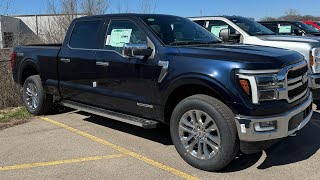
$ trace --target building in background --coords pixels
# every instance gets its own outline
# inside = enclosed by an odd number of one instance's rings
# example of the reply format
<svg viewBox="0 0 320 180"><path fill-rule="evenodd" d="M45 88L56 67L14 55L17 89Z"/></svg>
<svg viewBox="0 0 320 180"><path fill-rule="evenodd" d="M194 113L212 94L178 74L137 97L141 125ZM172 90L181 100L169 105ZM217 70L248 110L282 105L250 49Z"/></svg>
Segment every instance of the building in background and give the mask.
<svg viewBox="0 0 320 180"><path fill-rule="evenodd" d="M85 16L82 14L72 15L64 14L42 14L38 15L27 15L5 16L0 16L0 48L10 48L16 45L30 43L34 42L51 43L57 43L64 38L64 34L68 27L71 20L77 17Z"/></svg>

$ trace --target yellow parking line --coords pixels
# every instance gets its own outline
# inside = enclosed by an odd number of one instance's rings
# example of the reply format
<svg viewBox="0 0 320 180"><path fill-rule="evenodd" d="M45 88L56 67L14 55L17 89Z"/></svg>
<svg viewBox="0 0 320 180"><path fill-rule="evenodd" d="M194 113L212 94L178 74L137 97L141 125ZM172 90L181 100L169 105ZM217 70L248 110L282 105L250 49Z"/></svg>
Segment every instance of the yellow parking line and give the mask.
<svg viewBox="0 0 320 180"><path fill-rule="evenodd" d="M84 132L76 129L69 126L45 117L39 117L43 120L68 130L76 134L77 134L104 145L116 150L122 153L130 156L137 159L156 167L176 175L184 179L193 180L198 180L199 178L186 173L171 167L163 164L147 157L146 157L134 152L119 146L111 143L107 141Z"/></svg>
<svg viewBox="0 0 320 180"><path fill-rule="evenodd" d="M65 164L75 163L91 161L101 160L124 157L128 155L122 154L115 154L115 155L97 156L92 157L88 157L73 159L62 160L47 162L41 162L37 163L25 164L9 166L0 167L0 171L13 170L31 168L38 167L49 166Z"/></svg>

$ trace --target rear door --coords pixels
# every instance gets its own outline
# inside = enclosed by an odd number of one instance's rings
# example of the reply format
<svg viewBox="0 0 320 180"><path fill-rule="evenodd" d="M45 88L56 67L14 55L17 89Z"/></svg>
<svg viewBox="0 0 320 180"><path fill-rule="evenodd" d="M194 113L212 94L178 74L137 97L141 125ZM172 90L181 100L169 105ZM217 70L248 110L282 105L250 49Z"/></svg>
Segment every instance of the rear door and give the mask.
<svg viewBox="0 0 320 180"><path fill-rule="evenodd" d="M60 53L58 60L58 69L60 81L59 85L61 94L63 98L71 100L89 104L93 104L95 101L94 82L97 77L96 70L96 64L95 55L98 48L98 38L103 22L102 20L92 20L88 21L81 21L74 24L69 40L65 40L65 43Z"/></svg>

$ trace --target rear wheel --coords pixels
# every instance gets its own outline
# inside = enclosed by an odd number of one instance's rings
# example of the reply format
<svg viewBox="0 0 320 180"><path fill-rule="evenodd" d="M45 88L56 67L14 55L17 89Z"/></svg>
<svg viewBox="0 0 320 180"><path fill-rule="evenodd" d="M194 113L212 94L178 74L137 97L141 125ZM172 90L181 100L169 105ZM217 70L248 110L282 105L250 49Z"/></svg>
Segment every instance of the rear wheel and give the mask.
<svg viewBox="0 0 320 180"><path fill-rule="evenodd" d="M227 165L232 161L239 150L239 141L237 137L237 132L234 119L234 115L230 109L220 101L212 97L204 95L196 95L185 99L178 104L174 110L171 118L170 127L172 141L181 157L189 164L197 168L208 171L218 171Z"/></svg>
<svg viewBox="0 0 320 180"><path fill-rule="evenodd" d="M47 113L51 110L53 103L53 99L51 95L46 94L42 85L40 76L38 75L34 75L29 77L28 77L25 82L23 88L23 98L24 104L26 108L31 114L38 115L42 115Z"/></svg>

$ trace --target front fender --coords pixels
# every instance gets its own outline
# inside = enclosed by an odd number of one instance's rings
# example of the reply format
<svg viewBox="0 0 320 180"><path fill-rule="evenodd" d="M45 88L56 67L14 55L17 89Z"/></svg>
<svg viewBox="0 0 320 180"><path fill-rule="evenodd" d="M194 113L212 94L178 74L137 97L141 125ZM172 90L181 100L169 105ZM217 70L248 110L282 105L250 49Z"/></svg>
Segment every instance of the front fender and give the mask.
<svg viewBox="0 0 320 180"><path fill-rule="evenodd" d="M161 88L163 93L162 94L160 100L161 98L161 104L165 104L167 102L168 98L172 92L178 88L183 86L186 85L197 85L207 87L207 88L212 90L218 97L217 98L221 99L225 102L231 103L234 102L234 97L223 83L222 83L215 79L209 76L197 74L184 74L174 79L169 82L165 83L165 85Z"/></svg>

